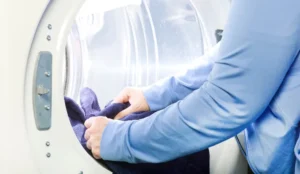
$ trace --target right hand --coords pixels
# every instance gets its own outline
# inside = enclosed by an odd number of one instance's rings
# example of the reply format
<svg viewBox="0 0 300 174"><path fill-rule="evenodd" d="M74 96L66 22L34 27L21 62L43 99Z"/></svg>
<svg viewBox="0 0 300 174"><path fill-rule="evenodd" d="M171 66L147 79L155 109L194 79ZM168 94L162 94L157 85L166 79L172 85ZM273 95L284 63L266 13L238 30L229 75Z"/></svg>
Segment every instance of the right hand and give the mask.
<svg viewBox="0 0 300 174"><path fill-rule="evenodd" d="M150 110L149 106L147 102L141 89L138 88L128 87L124 89L123 89L119 95L114 99L113 103L124 103L129 102L130 104L130 106L116 115L117 116L113 119L120 119L127 115L128 115L135 112L148 111Z"/></svg>

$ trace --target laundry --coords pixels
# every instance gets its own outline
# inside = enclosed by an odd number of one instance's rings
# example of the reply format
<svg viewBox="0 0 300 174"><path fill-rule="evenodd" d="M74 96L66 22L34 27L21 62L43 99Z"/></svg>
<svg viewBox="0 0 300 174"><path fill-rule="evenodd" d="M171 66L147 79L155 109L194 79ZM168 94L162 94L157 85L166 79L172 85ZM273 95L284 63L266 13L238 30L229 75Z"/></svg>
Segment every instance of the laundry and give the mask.
<svg viewBox="0 0 300 174"><path fill-rule="evenodd" d="M116 162L112 161L98 160L98 162L105 166L109 169L115 174L158 174L164 174L168 173L177 174L209 174L209 150L207 149L202 151L166 162L157 164L147 163L132 164L124 162ZM128 103L124 104L118 103L111 103L111 100L101 111L96 94L92 90L88 88L83 88L80 94L80 107L73 99L66 97L64 98L66 107L70 122L77 137L79 141L85 150L91 155L92 155L90 151L86 146L86 141L84 135L86 129L84 125L85 120L92 117L101 116L105 116L112 119L121 111L125 109L131 105ZM137 112L126 116L120 119L124 121L133 120L137 120L142 119L149 116L155 112Z"/></svg>

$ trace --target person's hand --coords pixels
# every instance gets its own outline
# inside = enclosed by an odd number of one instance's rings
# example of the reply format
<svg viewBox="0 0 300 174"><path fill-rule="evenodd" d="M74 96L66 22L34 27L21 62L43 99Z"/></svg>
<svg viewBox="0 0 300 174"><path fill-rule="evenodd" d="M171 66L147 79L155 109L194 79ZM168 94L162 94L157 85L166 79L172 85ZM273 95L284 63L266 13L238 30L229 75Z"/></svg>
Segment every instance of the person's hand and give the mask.
<svg viewBox="0 0 300 174"><path fill-rule="evenodd" d="M93 117L87 120L86 119L85 126L87 129L85 133L84 137L87 141L87 148L91 150L93 155L95 159L99 159L101 158L100 153L100 146L103 132L105 128L109 121L109 119L103 116L99 116L101 117Z"/></svg>
<svg viewBox="0 0 300 174"><path fill-rule="evenodd" d="M147 111L151 110L150 109L147 102L141 89L137 88L128 87L124 89L123 89L119 95L114 99L113 103L124 103L129 102L130 104L130 106L126 109L117 114L114 119L119 119L127 115L136 112Z"/></svg>

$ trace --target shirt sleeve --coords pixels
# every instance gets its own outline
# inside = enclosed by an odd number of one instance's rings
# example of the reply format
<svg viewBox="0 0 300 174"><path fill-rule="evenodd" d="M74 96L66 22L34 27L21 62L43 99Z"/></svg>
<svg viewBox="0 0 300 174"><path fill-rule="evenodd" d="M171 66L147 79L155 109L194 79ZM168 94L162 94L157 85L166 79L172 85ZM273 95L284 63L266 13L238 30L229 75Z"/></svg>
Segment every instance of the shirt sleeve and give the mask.
<svg viewBox="0 0 300 174"><path fill-rule="evenodd" d="M300 133L297 141L297 142L295 146L294 151L296 158L295 170L295 174L300 174ZM297 130L300 131L300 128Z"/></svg>
<svg viewBox="0 0 300 174"><path fill-rule="evenodd" d="M217 59L207 81L199 89L195 90L183 99L155 113L151 116L142 120L126 122L118 121L110 121L104 131L101 143L101 155L105 160L126 161L131 163L150 162L156 163L170 160L205 149L223 141L235 135L244 129L253 121L261 115L276 93L280 86L299 51L300 21L300 0L233 0L229 17L217 55ZM193 74L197 76L202 74Z"/></svg>
<svg viewBox="0 0 300 174"><path fill-rule="evenodd" d="M193 91L201 87L206 80L208 76L212 69L217 53L219 47L219 43L210 50L205 54L198 59L194 61L188 69L178 73L174 76L169 77L165 78L150 86L143 89L143 92L151 111L156 111L166 107L173 103L174 103L182 99L188 95Z"/></svg>

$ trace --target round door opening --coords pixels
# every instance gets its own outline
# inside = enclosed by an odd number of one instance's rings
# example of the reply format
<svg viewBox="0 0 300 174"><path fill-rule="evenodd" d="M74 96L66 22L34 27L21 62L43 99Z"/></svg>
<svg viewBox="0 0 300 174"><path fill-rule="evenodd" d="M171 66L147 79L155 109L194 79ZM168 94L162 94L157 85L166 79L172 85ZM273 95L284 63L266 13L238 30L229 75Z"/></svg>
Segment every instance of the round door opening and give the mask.
<svg viewBox="0 0 300 174"><path fill-rule="evenodd" d="M206 47L207 47L202 25L197 11L193 1L181 0L143 0L141 5L129 5L125 7L118 8L104 12L100 10L95 12L94 10L89 13L89 7L96 7L88 1L84 4L83 9L78 15L68 38L68 42L66 47L65 76L65 101L69 117L74 131L81 144L85 147L84 132L84 119L97 115L123 88L128 86L141 87L147 86L161 79L174 74L187 68L192 63L203 55Z"/></svg>

